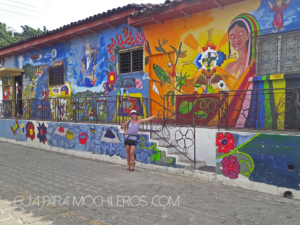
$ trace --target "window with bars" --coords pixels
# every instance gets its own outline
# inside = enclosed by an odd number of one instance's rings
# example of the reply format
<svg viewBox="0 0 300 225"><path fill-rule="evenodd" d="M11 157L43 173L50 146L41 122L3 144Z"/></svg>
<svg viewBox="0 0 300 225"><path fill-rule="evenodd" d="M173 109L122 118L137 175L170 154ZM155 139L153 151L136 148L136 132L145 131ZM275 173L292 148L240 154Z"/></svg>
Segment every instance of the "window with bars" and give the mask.
<svg viewBox="0 0 300 225"><path fill-rule="evenodd" d="M49 86L62 85L64 84L64 78L65 74L64 70L64 66L63 64L61 65L48 67L48 74L49 82Z"/></svg>
<svg viewBox="0 0 300 225"><path fill-rule="evenodd" d="M119 54L119 74L120 74L143 71L143 48L133 48L135 49L131 49L124 51L120 51Z"/></svg>
<svg viewBox="0 0 300 225"><path fill-rule="evenodd" d="M300 72L300 31L291 31L293 32L282 33L265 36L261 36L257 38L256 49L256 75L265 75L283 73L291 73Z"/></svg>

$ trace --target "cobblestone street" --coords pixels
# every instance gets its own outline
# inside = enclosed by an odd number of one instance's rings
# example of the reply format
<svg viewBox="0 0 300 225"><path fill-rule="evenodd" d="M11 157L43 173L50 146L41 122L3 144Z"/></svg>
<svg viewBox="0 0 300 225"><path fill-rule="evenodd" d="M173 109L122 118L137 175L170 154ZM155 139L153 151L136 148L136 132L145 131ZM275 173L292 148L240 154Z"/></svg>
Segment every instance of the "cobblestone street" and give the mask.
<svg viewBox="0 0 300 225"><path fill-rule="evenodd" d="M121 224L166 225L170 224L183 225L221 225L276 224L280 225L284 224L293 225L300 224L300 202L296 200L249 191L217 184L202 182L195 179L160 173L154 171L137 168L134 172L125 171L126 166L84 159L66 155L0 142L0 149L0 204L0 224L66 224L75 224L114 225ZM6 201L13 203L15 201L18 207L11 204Z"/></svg>

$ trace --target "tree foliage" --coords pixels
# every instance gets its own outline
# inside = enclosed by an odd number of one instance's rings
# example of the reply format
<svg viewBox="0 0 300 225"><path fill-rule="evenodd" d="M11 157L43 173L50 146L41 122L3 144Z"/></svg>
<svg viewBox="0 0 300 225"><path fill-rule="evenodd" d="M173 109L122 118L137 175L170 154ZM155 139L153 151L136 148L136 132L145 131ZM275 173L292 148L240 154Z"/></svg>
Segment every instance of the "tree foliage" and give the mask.
<svg viewBox="0 0 300 225"><path fill-rule="evenodd" d="M14 35L14 37L12 37L12 33L11 31L7 31L7 27L5 23L1 23L0 21L0 47L2 47L24 39L30 38L29 37L41 34L45 32L47 32L47 28L44 26L42 31L39 27L36 31L35 29L31 27L26 25L20 27L23 29L22 33L15 32Z"/></svg>

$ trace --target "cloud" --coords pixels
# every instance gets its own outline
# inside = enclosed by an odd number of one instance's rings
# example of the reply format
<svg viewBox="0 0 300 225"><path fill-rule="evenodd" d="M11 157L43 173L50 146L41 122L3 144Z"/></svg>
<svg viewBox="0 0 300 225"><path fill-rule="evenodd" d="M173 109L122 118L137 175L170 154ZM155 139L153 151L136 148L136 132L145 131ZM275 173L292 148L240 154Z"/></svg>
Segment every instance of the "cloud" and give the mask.
<svg viewBox="0 0 300 225"><path fill-rule="evenodd" d="M293 16L289 17L284 23L284 26L286 26L293 23L293 22L297 20L297 16Z"/></svg>
<svg viewBox="0 0 300 225"><path fill-rule="evenodd" d="M51 58L52 56L52 54L50 53L46 53L44 57L45 58Z"/></svg>

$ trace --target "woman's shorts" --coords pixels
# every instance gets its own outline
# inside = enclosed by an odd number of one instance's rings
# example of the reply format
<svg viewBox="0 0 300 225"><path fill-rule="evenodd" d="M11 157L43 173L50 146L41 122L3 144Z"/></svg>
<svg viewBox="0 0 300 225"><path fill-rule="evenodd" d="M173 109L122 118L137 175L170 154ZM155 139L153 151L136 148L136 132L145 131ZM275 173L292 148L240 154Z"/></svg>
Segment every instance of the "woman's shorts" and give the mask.
<svg viewBox="0 0 300 225"><path fill-rule="evenodd" d="M124 145L135 146L137 145L137 141L129 140L131 139L126 139L124 143L126 144Z"/></svg>

